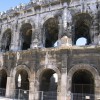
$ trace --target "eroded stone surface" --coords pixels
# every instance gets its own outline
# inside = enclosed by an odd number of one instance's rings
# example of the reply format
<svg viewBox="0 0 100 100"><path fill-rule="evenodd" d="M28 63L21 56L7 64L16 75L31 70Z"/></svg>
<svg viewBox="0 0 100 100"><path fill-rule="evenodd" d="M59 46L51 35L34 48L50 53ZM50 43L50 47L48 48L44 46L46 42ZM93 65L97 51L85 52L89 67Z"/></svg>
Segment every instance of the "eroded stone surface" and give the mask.
<svg viewBox="0 0 100 100"><path fill-rule="evenodd" d="M64 0L58 1L60 0L44 0L36 1L38 0L33 0L25 5L21 5L12 9L11 9L0 15L0 79L1 83L0 88L6 88L6 97L12 96L14 92L14 89L30 90L29 95L29 100L33 98L38 100L39 98L38 94L36 92L38 91L51 92L49 91L58 92L56 99L61 100L70 99L71 92L73 94L72 86L78 79L75 81L73 77L76 75L82 75L79 73L86 73L87 77L89 75L91 80L94 79L88 84L92 84L94 88L93 89L94 94L100 94L100 75L99 77L100 71L100 33L100 2L96 0L68 0L67 2ZM87 44L84 46L76 46L76 41L81 37L85 37L87 40ZM19 73L21 76L21 87L18 87L18 79ZM55 72L58 76L58 82L56 83L53 75ZM36 93L34 98L33 93ZM87 81L88 79L84 80Z"/></svg>

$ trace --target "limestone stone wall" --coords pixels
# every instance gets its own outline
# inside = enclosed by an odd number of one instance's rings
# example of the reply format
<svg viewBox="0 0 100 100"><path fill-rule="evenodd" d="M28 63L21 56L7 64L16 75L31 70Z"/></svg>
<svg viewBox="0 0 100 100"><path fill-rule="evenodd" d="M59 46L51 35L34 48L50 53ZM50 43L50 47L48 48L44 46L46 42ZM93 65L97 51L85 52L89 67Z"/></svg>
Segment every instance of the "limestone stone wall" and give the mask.
<svg viewBox="0 0 100 100"><path fill-rule="evenodd" d="M93 86L94 84L94 94L100 94L100 75L99 77L100 71L100 34L100 2L96 0L82 0L37 0L33 0L25 5L21 5L9 10L4 13L0 14L0 71L1 75L7 76L7 83L5 87L6 89L6 96L10 96L14 94L14 89L19 89L16 82L19 74L23 75L22 76L22 81L21 85L24 86L26 82L27 84L25 88L21 87L22 89L26 89L30 91L29 96L30 100L31 100L32 93L39 91L45 91L41 89L41 85L45 80L45 85L49 88L49 79L55 72L58 76L58 82L55 84L56 88L56 92L58 92L57 96L57 100L65 100L72 91L72 80L74 73L78 71L78 70L90 72L94 81ZM76 46L76 41L81 37L85 37L87 40L87 44L84 46ZM9 89L9 83L11 87ZM35 97L38 100L38 96ZM53 45L56 43L56 46Z"/></svg>
<svg viewBox="0 0 100 100"><path fill-rule="evenodd" d="M8 33L9 29L11 34L10 38L11 38L10 43L8 43L9 49L14 51L21 50L22 48L23 37L22 36L22 32L21 30L26 27L27 27L27 24L30 24L31 28L29 29L27 29L27 31L31 30L32 32L32 36L30 46L30 48L39 47L45 47L45 35L44 26L45 22L52 18L56 18L58 21L58 35L59 39L58 40L63 36L66 35L72 40L72 44L76 44L74 42L75 32L75 28L77 24L77 21L83 20L89 28L90 40L91 41L90 44L99 44L98 38L99 34L99 23L99 14L100 10L99 1L93 0L90 3L88 0L84 1L74 1L74 0L69 2L56 0L54 1L47 2L43 0L38 2L33 0L34 1L32 1L25 5L19 5L19 6L9 10L4 13L1 13L0 18L0 38L1 42L0 43L1 51L5 51L5 46L8 44L2 40L8 36L5 37L4 34ZM48 4L51 3L51 5ZM88 36L87 38L89 38ZM9 36L8 37L9 39ZM7 42L7 39L6 40Z"/></svg>

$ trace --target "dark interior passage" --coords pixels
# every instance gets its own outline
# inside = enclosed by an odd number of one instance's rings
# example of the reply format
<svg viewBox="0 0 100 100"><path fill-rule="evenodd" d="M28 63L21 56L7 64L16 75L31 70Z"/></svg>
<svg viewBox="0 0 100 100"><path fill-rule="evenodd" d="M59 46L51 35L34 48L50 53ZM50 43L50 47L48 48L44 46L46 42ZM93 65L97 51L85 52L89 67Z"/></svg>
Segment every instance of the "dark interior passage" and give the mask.
<svg viewBox="0 0 100 100"><path fill-rule="evenodd" d="M1 49L4 51L9 51L10 50L11 42L11 29L7 29L4 33L2 38L2 42Z"/></svg>
<svg viewBox="0 0 100 100"><path fill-rule="evenodd" d="M92 44L91 43L91 38L90 29L91 23L91 19L90 15L84 13L80 13L82 14L76 15L74 21L75 19L74 32L76 33L73 34L73 38L72 38L74 46L75 44L76 46L76 42L78 39L83 37L86 38L87 42L86 45Z"/></svg>
<svg viewBox="0 0 100 100"><path fill-rule="evenodd" d="M57 75L55 71L51 69L47 69L45 70L41 73L40 80L40 91L43 91L43 100L57 100L57 87L58 79ZM41 100L41 95L40 98Z"/></svg>
<svg viewBox="0 0 100 100"><path fill-rule="evenodd" d="M91 40L89 32L89 27L84 24L84 20L82 23L82 21L78 22L80 21L76 22L79 24L75 26L75 35L74 44L76 44L77 39L81 38L82 37L86 38L87 40L86 46L87 44L88 46L91 42Z"/></svg>
<svg viewBox="0 0 100 100"><path fill-rule="evenodd" d="M7 74L5 70L1 70L0 73L0 88L6 89L7 78Z"/></svg>
<svg viewBox="0 0 100 100"><path fill-rule="evenodd" d="M26 70L22 69L21 69L17 71L15 78L15 84L16 88L15 91L15 95L14 95L16 99L17 99L20 100L18 99L23 100L28 100L29 98L29 85L28 74Z"/></svg>
<svg viewBox="0 0 100 100"><path fill-rule="evenodd" d="M15 83L16 81L16 89L18 89L29 90L29 84L28 75L27 71L23 70L19 70L16 74Z"/></svg>
<svg viewBox="0 0 100 100"><path fill-rule="evenodd" d="M48 70L45 70L42 74L40 81L40 91L55 91L56 93L57 89L57 83L55 77L54 78L55 71L50 69L46 69Z"/></svg>
<svg viewBox="0 0 100 100"><path fill-rule="evenodd" d="M26 49L30 48L32 36L32 28L31 24L27 23L25 24L23 24L20 31L21 31L21 35L20 33L21 37L22 45L22 50L28 50Z"/></svg>
<svg viewBox="0 0 100 100"><path fill-rule="evenodd" d="M49 19L44 23L45 37L45 47L53 47L55 42L58 40L58 20L55 18L51 18Z"/></svg>
<svg viewBox="0 0 100 100"><path fill-rule="evenodd" d="M75 93L84 93L93 94L94 92L94 81L93 77L91 73L85 70L80 70L76 72L75 72L72 78L72 92Z"/></svg>

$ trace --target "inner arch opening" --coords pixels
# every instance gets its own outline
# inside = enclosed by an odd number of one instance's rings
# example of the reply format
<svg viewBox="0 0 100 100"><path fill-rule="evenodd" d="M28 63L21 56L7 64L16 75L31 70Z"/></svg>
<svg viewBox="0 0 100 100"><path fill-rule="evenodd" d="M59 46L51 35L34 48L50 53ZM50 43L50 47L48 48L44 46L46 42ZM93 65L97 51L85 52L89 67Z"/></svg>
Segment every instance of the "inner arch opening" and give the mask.
<svg viewBox="0 0 100 100"><path fill-rule="evenodd" d="M50 47L54 47L54 43L58 40L58 20L55 18L51 18L49 19L45 22L43 26L44 26L45 36L45 47L48 47L46 48Z"/></svg>
<svg viewBox="0 0 100 100"><path fill-rule="evenodd" d="M46 91L44 92L50 91L57 92L57 89L58 77L57 73L53 70L51 69L47 69L43 71L40 78L40 91Z"/></svg>
<svg viewBox="0 0 100 100"><path fill-rule="evenodd" d="M20 31L21 31L20 35L22 36L20 37L22 42L22 50L26 50L30 48L32 36L32 28L31 24L27 23L23 24Z"/></svg>
<svg viewBox="0 0 100 100"><path fill-rule="evenodd" d="M21 69L17 71L15 77L15 87L16 85L15 98L18 99L19 99L19 95L20 93L20 98L26 100L28 100L29 96L29 90L28 92L29 88L29 83L28 74L26 70L22 69ZM24 94L24 92L25 92L25 93Z"/></svg>
<svg viewBox="0 0 100 100"><path fill-rule="evenodd" d="M74 25L74 33L72 39L74 45L76 45L76 41L80 38L82 38L82 37L86 39L87 41L86 45L90 45L91 44L92 34L90 34L90 28L92 20L92 19L90 15L85 13L80 13L82 14L79 14L73 17Z"/></svg>
<svg viewBox="0 0 100 100"><path fill-rule="evenodd" d="M75 72L72 78L72 93L81 93L94 94L94 80L93 76L89 71L85 70L77 70L79 71Z"/></svg>
<svg viewBox="0 0 100 100"><path fill-rule="evenodd" d="M29 85L28 74L26 70L20 69L22 70L18 70L18 72L17 72L15 77L16 89L18 89L29 90Z"/></svg>
<svg viewBox="0 0 100 100"><path fill-rule="evenodd" d="M11 42L11 29L7 29L4 33L2 38L2 42L1 49L3 51L9 51L10 50Z"/></svg>
<svg viewBox="0 0 100 100"><path fill-rule="evenodd" d="M7 76L7 74L5 70L1 70L0 73L0 88L6 89Z"/></svg>
<svg viewBox="0 0 100 100"><path fill-rule="evenodd" d="M0 69L0 90L1 88L0 96L5 96L6 90L7 79L7 75L6 71L2 69L1 71Z"/></svg>

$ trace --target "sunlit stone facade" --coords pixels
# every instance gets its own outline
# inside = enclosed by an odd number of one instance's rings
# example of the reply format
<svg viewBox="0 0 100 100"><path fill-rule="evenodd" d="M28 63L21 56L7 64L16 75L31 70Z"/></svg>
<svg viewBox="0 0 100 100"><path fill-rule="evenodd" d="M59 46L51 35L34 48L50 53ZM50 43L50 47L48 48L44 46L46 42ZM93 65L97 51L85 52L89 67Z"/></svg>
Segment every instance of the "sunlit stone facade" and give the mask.
<svg viewBox="0 0 100 100"><path fill-rule="evenodd" d="M5 96L10 97L14 95L16 89L29 90L28 95L26 100L40 100L41 96L39 95L39 91L41 92L44 100L83 100L81 99L77 99L77 96L75 94L79 95L88 94L83 98L90 98L90 100L99 100L100 92L100 34L100 0L32 0L27 4L22 4L18 6L0 14L0 88L6 89ZM76 41L83 36L87 41L86 45L82 46L77 46ZM49 92L55 93L54 98L52 96ZM55 77L53 77L56 76L56 80Z"/></svg>

